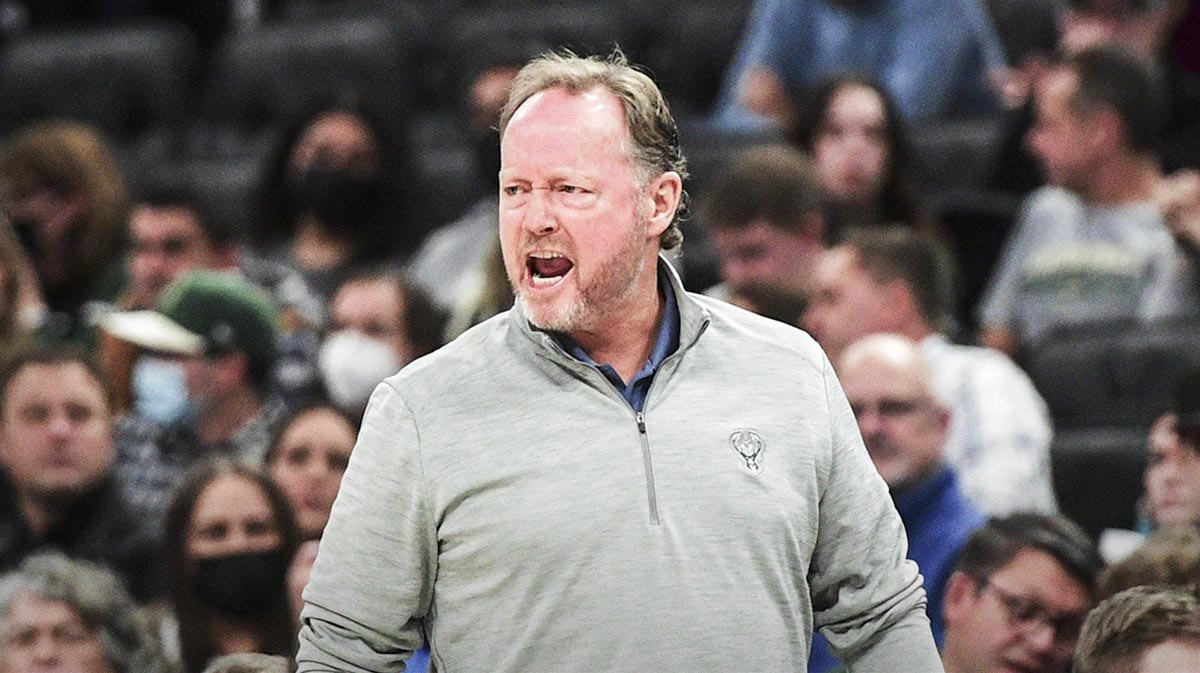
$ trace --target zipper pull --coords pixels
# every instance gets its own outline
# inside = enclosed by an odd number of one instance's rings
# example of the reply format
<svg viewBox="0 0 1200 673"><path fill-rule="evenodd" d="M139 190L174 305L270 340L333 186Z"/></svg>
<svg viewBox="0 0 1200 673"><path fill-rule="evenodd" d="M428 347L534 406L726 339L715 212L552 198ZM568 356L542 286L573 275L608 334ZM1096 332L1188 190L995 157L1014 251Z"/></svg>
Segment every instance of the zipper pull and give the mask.
<svg viewBox="0 0 1200 673"><path fill-rule="evenodd" d="M646 434L645 424L644 419L644 414L641 412L636 412L636 420L640 434Z"/></svg>

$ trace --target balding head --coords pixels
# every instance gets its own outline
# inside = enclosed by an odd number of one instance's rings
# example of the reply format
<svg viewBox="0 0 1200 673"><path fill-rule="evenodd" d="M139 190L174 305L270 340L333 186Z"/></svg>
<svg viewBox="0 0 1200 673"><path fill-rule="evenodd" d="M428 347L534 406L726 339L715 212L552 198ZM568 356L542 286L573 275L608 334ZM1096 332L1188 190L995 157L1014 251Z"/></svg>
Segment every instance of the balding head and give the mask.
<svg viewBox="0 0 1200 673"><path fill-rule="evenodd" d="M911 486L935 471L942 462L942 449L950 416L944 405L935 397L928 368L917 344L907 338L893 334L873 334L850 344L842 353L837 366L838 375L855 414L867 449L880 474L893 490Z"/></svg>

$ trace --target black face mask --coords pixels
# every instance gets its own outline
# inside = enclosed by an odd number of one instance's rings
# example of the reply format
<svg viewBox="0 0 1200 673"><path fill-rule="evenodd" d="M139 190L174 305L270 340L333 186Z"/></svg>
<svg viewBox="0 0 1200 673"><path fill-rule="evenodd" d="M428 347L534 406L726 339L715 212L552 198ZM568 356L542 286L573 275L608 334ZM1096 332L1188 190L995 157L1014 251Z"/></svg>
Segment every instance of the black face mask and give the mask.
<svg viewBox="0 0 1200 673"><path fill-rule="evenodd" d="M373 175L362 175L351 169L316 165L291 180L287 188L298 212L311 214L331 229L352 231L364 225L366 220L376 216L382 201L383 188L381 178Z"/></svg>
<svg viewBox="0 0 1200 673"><path fill-rule="evenodd" d="M284 591L287 568L290 561L280 549L274 551L241 553L198 560L193 582L195 590L203 603L226 613L243 616L259 613L270 607L274 601L281 600Z"/></svg>

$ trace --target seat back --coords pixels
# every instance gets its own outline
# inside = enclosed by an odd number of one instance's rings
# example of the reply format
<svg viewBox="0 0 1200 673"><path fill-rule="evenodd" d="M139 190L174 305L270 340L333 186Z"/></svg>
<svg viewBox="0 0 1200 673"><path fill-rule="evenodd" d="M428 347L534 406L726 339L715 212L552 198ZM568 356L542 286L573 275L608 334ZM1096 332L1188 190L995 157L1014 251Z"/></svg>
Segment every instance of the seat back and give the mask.
<svg viewBox="0 0 1200 673"><path fill-rule="evenodd" d="M27 34L6 45L0 55L0 127L5 133L42 117L72 119L92 124L120 143L153 128L176 122L184 113L197 56L195 42L182 25L165 21L113 27L77 29Z"/></svg>

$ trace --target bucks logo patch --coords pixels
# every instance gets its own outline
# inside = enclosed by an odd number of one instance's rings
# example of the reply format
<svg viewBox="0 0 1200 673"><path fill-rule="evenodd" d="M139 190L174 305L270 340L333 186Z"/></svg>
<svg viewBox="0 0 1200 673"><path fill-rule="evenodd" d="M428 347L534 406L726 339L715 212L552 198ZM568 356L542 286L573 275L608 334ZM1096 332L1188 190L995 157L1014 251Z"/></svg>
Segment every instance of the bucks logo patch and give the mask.
<svg viewBox="0 0 1200 673"><path fill-rule="evenodd" d="M755 431L748 429L738 429L732 433L729 440L732 448L742 459L746 468L753 474L758 474L762 469L762 463L765 446L763 440Z"/></svg>

